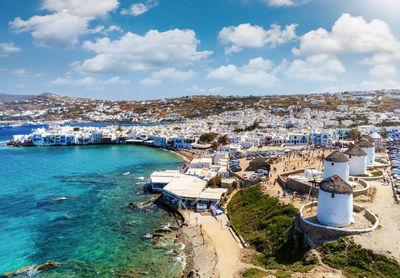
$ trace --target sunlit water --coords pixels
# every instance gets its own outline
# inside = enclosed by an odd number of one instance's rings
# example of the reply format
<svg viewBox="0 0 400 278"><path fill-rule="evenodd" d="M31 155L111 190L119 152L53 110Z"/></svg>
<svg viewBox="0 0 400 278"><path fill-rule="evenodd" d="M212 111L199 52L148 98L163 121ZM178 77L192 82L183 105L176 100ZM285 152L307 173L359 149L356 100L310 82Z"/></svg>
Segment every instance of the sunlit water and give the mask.
<svg viewBox="0 0 400 278"><path fill-rule="evenodd" d="M166 169L178 169L183 163L177 156L170 152L142 146L123 145L66 147L39 147L17 148L5 147L1 142L0 150L0 273L11 271L27 266L40 264L50 261L61 262L60 266L37 274L32 268L31 273L39 277L175 277L182 266L177 259L177 255L165 249L156 249L151 242L141 237L173 221L166 211L154 206L137 211L127 208L127 203L132 202L137 203L151 199L151 195L143 194L140 190L145 181L139 177L148 177L152 171ZM0 142L10 139L12 134L30 132L21 126L20 128L4 128L0 130ZM130 171L129 175L122 174Z"/></svg>

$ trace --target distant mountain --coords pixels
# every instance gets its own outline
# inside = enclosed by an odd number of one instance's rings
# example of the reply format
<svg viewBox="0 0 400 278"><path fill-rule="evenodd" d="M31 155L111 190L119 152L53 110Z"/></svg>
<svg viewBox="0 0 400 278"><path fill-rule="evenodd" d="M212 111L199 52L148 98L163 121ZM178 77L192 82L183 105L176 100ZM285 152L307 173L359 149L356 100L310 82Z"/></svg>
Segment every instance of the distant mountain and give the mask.
<svg viewBox="0 0 400 278"><path fill-rule="evenodd" d="M39 95L22 95L4 94L0 94L0 102L4 102L19 101L27 100L32 99L38 96Z"/></svg>

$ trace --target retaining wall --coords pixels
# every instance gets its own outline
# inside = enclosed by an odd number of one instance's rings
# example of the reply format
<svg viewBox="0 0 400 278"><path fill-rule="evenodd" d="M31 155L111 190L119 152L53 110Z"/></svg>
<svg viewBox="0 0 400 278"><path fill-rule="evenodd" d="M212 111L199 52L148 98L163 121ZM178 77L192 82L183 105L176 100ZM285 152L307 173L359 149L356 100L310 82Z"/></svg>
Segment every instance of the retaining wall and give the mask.
<svg viewBox="0 0 400 278"><path fill-rule="evenodd" d="M363 229L349 229L334 227L326 226L308 221L303 216L303 210L308 208L312 205L316 207L318 202L311 202L306 204L301 207L300 212L297 218L298 223L301 230L311 237L313 241L319 242L327 240L333 240L341 237L365 233L370 232L376 229L379 224L379 220L377 216L368 209L358 205L353 204L353 211L365 211L365 215L367 218L373 225L372 227Z"/></svg>
<svg viewBox="0 0 400 278"><path fill-rule="evenodd" d="M298 193L309 194L311 189L311 195L315 197L318 196L319 188L317 187L312 188L312 185L290 178L289 178L285 181L282 177L282 175L291 175L300 173L304 172L305 169L300 169L295 171L282 173L283 174L278 174L277 179L278 177L278 182L282 187L290 189L290 190L298 192ZM362 185L365 187L362 189L354 190L353 193L353 197L356 197L367 193L369 189L370 185L366 182L364 177L360 178L350 177L350 181L357 181Z"/></svg>

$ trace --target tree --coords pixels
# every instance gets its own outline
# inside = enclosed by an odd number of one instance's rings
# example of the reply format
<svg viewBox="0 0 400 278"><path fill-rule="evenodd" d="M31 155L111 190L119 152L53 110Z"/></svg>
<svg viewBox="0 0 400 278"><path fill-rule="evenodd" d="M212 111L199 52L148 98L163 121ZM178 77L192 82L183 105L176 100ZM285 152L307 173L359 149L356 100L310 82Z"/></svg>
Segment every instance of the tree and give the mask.
<svg viewBox="0 0 400 278"><path fill-rule="evenodd" d="M361 136L362 134L360 130L356 129L351 129L353 130L350 130L348 134L348 138L354 141L358 140Z"/></svg>
<svg viewBox="0 0 400 278"><path fill-rule="evenodd" d="M220 188L221 186L222 181L222 177L218 175L217 176L210 178L208 182L207 181L207 186L213 188Z"/></svg>
<svg viewBox="0 0 400 278"><path fill-rule="evenodd" d="M200 141L204 143L208 143L211 142L215 139L218 134L219 133L212 132L208 132L210 133L205 133L200 136Z"/></svg>
<svg viewBox="0 0 400 278"><path fill-rule="evenodd" d="M216 141L214 141L211 146L213 149L214 150L216 150L219 146L221 144Z"/></svg>
<svg viewBox="0 0 400 278"><path fill-rule="evenodd" d="M228 144L229 140L228 134L227 136L226 134L224 135L219 137L218 139L218 143L223 144L221 145L225 145Z"/></svg>

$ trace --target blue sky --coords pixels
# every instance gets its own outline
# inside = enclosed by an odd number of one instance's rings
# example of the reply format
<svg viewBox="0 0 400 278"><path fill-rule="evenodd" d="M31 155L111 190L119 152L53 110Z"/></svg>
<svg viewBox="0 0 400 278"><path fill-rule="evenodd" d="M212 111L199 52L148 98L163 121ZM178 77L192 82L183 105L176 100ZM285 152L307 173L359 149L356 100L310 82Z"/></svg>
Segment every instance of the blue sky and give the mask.
<svg viewBox="0 0 400 278"><path fill-rule="evenodd" d="M0 93L29 94L52 92L60 95L112 99L143 99L172 97L194 94L257 95L303 93L391 88L400 88L400 82L397 77L400 64L400 21L396 13L400 8L400 1L394 0L183 0L44 0L1 0L0 5Z"/></svg>

